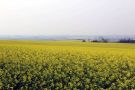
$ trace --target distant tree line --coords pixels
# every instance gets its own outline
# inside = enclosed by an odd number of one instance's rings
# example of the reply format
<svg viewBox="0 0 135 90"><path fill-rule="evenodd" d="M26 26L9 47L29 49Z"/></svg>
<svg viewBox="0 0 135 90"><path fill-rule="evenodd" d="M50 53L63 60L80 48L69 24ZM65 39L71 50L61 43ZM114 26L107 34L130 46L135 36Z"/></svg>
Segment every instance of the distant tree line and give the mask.
<svg viewBox="0 0 135 90"><path fill-rule="evenodd" d="M119 43L135 43L135 40L133 39L129 39L131 38L127 39L123 39L119 40Z"/></svg>
<svg viewBox="0 0 135 90"><path fill-rule="evenodd" d="M88 40L83 39L82 42L102 42L106 43L110 41L104 38L100 38L100 40L94 39L96 40L92 40L88 39Z"/></svg>
<svg viewBox="0 0 135 90"><path fill-rule="evenodd" d="M88 40L83 39L82 42L104 42L102 43L114 42L104 38L99 38L101 39L96 39L92 40L88 39ZM121 39L117 41L113 41L115 42L122 43L135 43L135 39L127 38L129 39Z"/></svg>

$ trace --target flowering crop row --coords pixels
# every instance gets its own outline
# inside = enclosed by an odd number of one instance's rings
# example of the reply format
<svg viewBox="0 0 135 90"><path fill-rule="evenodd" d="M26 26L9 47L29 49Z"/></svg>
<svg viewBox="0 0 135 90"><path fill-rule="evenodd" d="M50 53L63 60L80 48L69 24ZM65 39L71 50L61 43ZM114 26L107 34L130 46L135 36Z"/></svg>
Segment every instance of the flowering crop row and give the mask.
<svg viewBox="0 0 135 90"><path fill-rule="evenodd" d="M135 49L125 48L115 48L115 46L112 47L114 48L108 47L106 48L101 46L95 47L86 46L84 47L80 45L79 47L74 45L75 46L62 46L56 45L58 46L32 45L33 44L27 45L23 45L19 44L21 45L0 45L0 89L6 90L4 89L25 90L41 90L45 89L46 90L50 89L55 90L72 90L70 89L76 90L80 89L83 90L87 90L91 89L98 90L102 90L107 89L114 90L118 89L123 90L128 90L135 89Z"/></svg>

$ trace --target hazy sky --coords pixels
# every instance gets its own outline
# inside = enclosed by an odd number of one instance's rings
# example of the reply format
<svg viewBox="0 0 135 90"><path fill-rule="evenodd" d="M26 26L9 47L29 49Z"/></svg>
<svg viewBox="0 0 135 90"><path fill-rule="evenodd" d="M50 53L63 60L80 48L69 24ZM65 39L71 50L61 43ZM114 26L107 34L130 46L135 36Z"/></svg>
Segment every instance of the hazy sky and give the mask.
<svg viewBox="0 0 135 90"><path fill-rule="evenodd" d="M126 35L135 34L135 0L0 0L0 35L109 35L118 34L122 35L122 34Z"/></svg>

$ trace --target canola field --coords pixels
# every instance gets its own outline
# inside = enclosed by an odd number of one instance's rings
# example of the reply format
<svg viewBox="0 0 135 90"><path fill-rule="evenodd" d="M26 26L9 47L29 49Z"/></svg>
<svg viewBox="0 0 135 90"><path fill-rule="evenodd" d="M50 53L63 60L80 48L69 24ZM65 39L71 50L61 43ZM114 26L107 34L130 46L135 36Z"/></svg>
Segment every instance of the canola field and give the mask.
<svg viewBox="0 0 135 90"><path fill-rule="evenodd" d="M20 41L14 40L10 41L6 40L1 40L0 43L0 89L3 90L135 90L135 44L110 43L93 43L89 42L69 41L27 41L29 40Z"/></svg>

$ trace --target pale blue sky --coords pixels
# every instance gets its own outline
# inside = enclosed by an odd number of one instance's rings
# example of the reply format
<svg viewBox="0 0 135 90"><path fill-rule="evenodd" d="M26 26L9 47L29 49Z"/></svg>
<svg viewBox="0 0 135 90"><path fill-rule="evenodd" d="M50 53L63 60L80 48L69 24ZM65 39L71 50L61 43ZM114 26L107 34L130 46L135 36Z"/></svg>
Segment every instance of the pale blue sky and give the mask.
<svg viewBox="0 0 135 90"><path fill-rule="evenodd" d="M135 34L135 0L1 0L0 3L0 35L117 35L115 34L126 35Z"/></svg>

